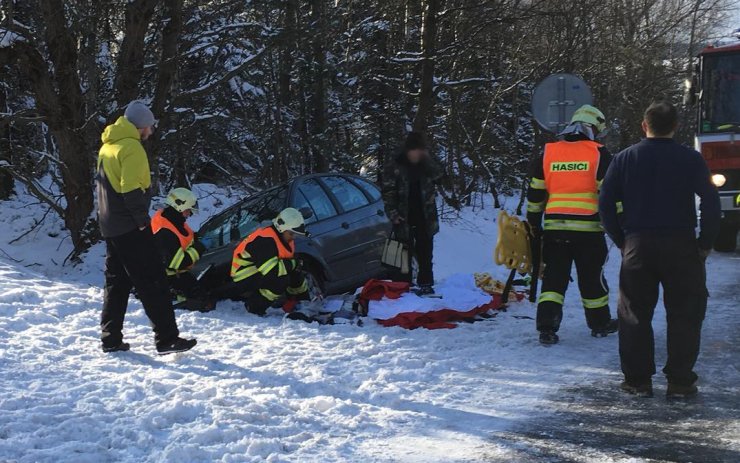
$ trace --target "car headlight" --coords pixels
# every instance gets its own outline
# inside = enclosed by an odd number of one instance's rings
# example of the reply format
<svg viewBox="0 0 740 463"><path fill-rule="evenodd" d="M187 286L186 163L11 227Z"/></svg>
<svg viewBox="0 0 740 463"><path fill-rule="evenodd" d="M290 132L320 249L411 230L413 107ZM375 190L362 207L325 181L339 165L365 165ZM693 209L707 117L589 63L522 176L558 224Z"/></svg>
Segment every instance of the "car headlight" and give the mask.
<svg viewBox="0 0 740 463"><path fill-rule="evenodd" d="M713 184L718 188L720 188L725 185L726 181L726 177L722 174L713 174L711 178Z"/></svg>

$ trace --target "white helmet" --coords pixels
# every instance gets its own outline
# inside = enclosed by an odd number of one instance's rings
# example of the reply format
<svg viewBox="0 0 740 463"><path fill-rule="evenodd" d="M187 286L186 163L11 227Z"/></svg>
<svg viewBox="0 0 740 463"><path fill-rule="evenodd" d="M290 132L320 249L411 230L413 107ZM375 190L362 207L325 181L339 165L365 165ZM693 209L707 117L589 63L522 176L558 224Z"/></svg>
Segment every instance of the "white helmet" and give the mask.
<svg viewBox="0 0 740 463"><path fill-rule="evenodd" d="M305 227L305 221L303 215L296 208L286 208L273 220L273 224L277 231L281 233L285 231L291 231L297 234L306 236L307 234Z"/></svg>
<svg viewBox="0 0 740 463"><path fill-rule="evenodd" d="M166 198L165 203L179 212L184 212L190 209L193 213L197 212L197 205L198 207L197 199L193 192L185 188L173 188L168 194Z"/></svg>

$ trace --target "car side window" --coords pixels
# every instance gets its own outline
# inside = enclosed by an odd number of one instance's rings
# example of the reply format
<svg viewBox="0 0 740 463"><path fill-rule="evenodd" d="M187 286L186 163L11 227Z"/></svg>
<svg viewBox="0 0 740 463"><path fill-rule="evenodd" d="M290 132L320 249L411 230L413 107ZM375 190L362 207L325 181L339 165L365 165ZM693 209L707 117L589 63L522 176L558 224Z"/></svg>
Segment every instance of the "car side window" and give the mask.
<svg viewBox="0 0 740 463"><path fill-rule="evenodd" d="M198 236L200 241L203 245L208 250L220 247L230 242L231 226L234 216L233 212L232 214L225 214L212 220L199 230Z"/></svg>
<svg viewBox="0 0 740 463"><path fill-rule="evenodd" d="M370 204L362 190L344 178L337 176L329 176L327 177L321 177L323 181L338 201L344 211L351 211Z"/></svg>
<svg viewBox="0 0 740 463"><path fill-rule="evenodd" d="M314 179L307 179L299 186L299 192L303 194L308 204L314 213L315 219L317 221L329 218L337 215L337 211L329 197L318 182Z"/></svg>
<svg viewBox="0 0 740 463"><path fill-rule="evenodd" d="M359 178L352 178L352 181L358 184L371 198L373 203L380 200L382 195L381 192L377 186L369 181Z"/></svg>
<svg viewBox="0 0 740 463"><path fill-rule="evenodd" d="M313 223L317 221L317 216L316 211L314 211L303 192L299 190L296 192L293 207L302 212L305 209L311 210L312 214L311 216L305 219L305 223L309 224Z"/></svg>
<svg viewBox="0 0 740 463"><path fill-rule="evenodd" d="M239 208L238 216L232 231L231 241L243 239L260 226L263 222L274 219L285 207L287 199L287 187L279 187L268 191L248 201Z"/></svg>

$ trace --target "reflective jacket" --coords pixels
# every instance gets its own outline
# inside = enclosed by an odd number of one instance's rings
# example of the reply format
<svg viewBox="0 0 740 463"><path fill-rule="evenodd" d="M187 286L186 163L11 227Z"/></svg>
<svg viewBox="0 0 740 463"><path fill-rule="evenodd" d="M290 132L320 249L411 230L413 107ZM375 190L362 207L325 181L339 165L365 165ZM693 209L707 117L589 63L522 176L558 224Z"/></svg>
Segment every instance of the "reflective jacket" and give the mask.
<svg viewBox="0 0 740 463"><path fill-rule="evenodd" d="M238 245L234 251L232 260L231 277L235 283L240 283L249 291L256 291L269 302L274 302L286 293L295 296L304 295L308 290L308 286L304 276L298 268L298 264L295 258L295 247L294 243L287 244L282 240L281 236L273 226L258 229L251 234Z"/></svg>
<svg viewBox="0 0 740 463"><path fill-rule="evenodd" d="M603 232L598 213L598 199L599 189L611 159L610 153L600 144L583 137L546 144L543 156L534 161L530 173L531 179L528 192L527 217L530 224L541 227L544 212L544 230L573 232Z"/></svg>
<svg viewBox="0 0 740 463"><path fill-rule="evenodd" d="M150 169L146 153L140 141L140 135L136 127L124 117L119 117L115 123L106 127L101 137L102 145L99 152L96 177L99 225L103 238L112 238L149 225L150 220L149 213L150 200L149 191L151 183Z"/></svg>
<svg viewBox="0 0 740 463"><path fill-rule="evenodd" d="M151 220L151 227L161 255L167 268L168 275L173 275L189 270L200 258L200 246L196 242L194 232L185 221L185 217L181 213L170 207L157 211Z"/></svg>

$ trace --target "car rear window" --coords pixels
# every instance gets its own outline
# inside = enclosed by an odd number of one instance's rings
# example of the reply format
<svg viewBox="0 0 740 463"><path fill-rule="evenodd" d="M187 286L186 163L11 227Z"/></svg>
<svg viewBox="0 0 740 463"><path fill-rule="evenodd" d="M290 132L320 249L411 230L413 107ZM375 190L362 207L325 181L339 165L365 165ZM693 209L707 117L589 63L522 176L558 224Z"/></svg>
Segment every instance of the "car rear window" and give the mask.
<svg viewBox="0 0 740 463"><path fill-rule="evenodd" d="M382 197L381 193L379 189L376 185L369 181L361 178L352 178L352 181L358 184L371 198L373 202L377 201Z"/></svg>
<svg viewBox="0 0 740 463"><path fill-rule="evenodd" d="M295 204L299 210L306 205L299 202L302 195L309 207L314 211L315 220L323 220L337 215L337 211L329 197L319 183L314 179L308 179L303 182L298 189L301 194L297 194L297 200L299 204Z"/></svg>
<svg viewBox="0 0 740 463"><path fill-rule="evenodd" d="M343 177L335 176L329 176L327 177L321 177L323 181L338 201L344 211L351 211L370 204L367 198L360 188L351 183Z"/></svg>

